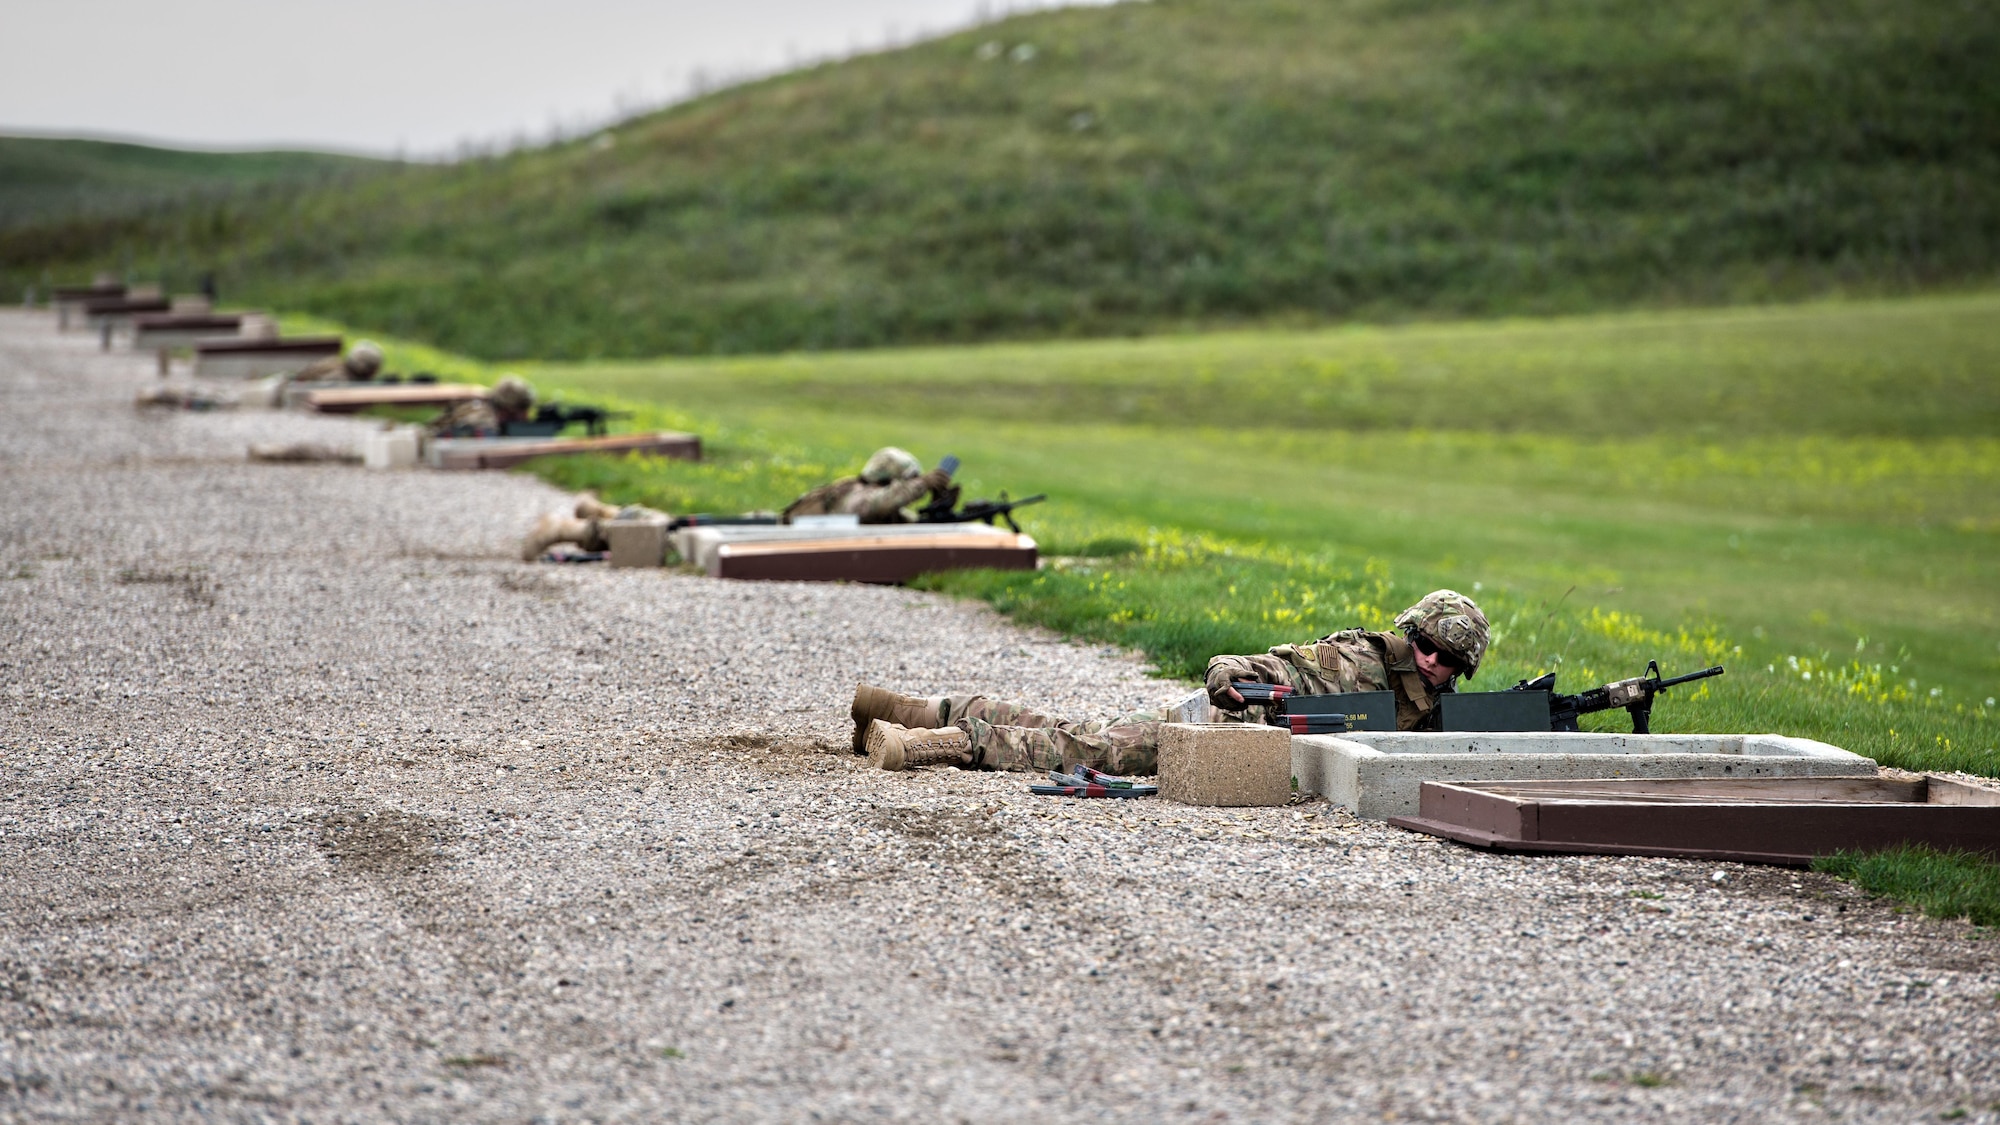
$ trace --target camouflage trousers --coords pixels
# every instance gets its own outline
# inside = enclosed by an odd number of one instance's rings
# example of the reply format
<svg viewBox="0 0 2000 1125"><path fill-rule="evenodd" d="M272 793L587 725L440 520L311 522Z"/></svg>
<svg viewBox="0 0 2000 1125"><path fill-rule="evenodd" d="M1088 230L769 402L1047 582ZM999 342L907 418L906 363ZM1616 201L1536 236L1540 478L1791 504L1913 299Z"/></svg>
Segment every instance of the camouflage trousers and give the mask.
<svg viewBox="0 0 2000 1125"><path fill-rule="evenodd" d="M1137 712L1103 720L1081 721L1061 719L1036 712L1022 705L976 696L949 696L941 702L939 722L967 730L979 766L986 769L1035 772L1085 765L1116 775L1148 775L1156 773L1157 747L1162 726L1170 720L1166 712Z"/></svg>

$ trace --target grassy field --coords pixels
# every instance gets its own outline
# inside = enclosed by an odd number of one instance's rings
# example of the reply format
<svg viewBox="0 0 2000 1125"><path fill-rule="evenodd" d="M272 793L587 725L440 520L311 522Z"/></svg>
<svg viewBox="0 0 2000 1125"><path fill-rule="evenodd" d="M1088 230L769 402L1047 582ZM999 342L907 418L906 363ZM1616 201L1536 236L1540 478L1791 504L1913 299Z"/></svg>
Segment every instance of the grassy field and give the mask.
<svg viewBox="0 0 2000 1125"><path fill-rule="evenodd" d="M1524 321L728 359L520 366L541 387L573 400L618 401L641 409L635 424L680 426L704 433L712 458L701 466L633 458L549 462L537 469L555 481L683 512L777 506L812 484L854 469L876 444L901 443L929 462L957 452L969 494L1052 494L1024 519L1056 563L1039 573L942 575L930 586L986 599L1017 618L1144 650L1171 674L1194 677L1212 652L1257 650L1356 623L1383 627L1395 610L1436 585L1475 592L1497 626L1492 662L1474 688L1557 669L1568 691L1638 672L1653 657L1670 673L1723 662L1729 675L1671 695L1655 715L1656 730L1774 730L1816 737L1910 768L1958 767L2000 776L2000 405L2000 296L1988 295ZM403 345L391 363L490 380L499 368Z"/></svg>
<svg viewBox="0 0 2000 1125"><path fill-rule="evenodd" d="M2000 268L2000 6L1951 0L1670 0L1163 0L1024 15L917 45L730 89L570 143L440 167L409 167L329 187L201 200L183 207L0 230L0 282L14 291L48 269L81 279L97 268L219 269L224 291L270 307L303 309L492 359L731 353L1154 332L1188 326L1299 324L1722 303L1992 285Z"/></svg>

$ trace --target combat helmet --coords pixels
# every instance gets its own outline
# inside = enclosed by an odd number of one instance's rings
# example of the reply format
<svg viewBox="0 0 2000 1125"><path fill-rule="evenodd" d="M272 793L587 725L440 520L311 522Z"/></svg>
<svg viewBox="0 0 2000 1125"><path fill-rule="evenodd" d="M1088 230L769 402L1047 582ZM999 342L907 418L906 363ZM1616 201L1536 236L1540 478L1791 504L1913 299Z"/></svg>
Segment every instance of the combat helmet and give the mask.
<svg viewBox="0 0 2000 1125"><path fill-rule="evenodd" d="M383 364L384 357L380 347L371 341L364 340L357 343L348 353L343 362L350 377L357 380L370 380L379 372Z"/></svg>
<svg viewBox="0 0 2000 1125"><path fill-rule="evenodd" d="M525 416L534 408L536 397L534 389L519 376L510 374L502 377L488 394L488 399L495 407L517 415Z"/></svg>
<svg viewBox="0 0 2000 1125"><path fill-rule="evenodd" d="M1476 673L1489 643L1489 624L1483 613L1471 599L1450 589L1439 589L1428 594L1397 617L1393 625L1408 637L1420 633L1434 644L1458 657L1464 665L1464 675L1469 680Z"/></svg>
<svg viewBox="0 0 2000 1125"><path fill-rule="evenodd" d="M921 463L910 453L898 447L884 447L873 454L858 475L863 482L873 485L882 485L919 476L924 471Z"/></svg>

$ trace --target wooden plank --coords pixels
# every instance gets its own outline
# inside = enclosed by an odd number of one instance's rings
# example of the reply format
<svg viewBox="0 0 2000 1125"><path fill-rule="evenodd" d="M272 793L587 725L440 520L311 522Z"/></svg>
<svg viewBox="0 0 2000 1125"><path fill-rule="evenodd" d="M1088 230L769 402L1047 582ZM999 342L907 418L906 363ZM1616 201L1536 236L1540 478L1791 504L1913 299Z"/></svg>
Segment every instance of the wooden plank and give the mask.
<svg viewBox="0 0 2000 1125"><path fill-rule="evenodd" d="M2000 806L2000 789L1976 785L1928 774L1928 802L1935 805Z"/></svg>
<svg viewBox="0 0 2000 1125"><path fill-rule="evenodd" d="M316 389L305 395L305 403L309 408L322 413L350 413L375 406L445 406L484 397L488 392L486 387L462 384L367 384L362 386Z"/></svg>
<svg viewBox="0 0 2000 1125"><path fill-rule="evenodd" d="M1390 823L1473 844L1507 850L1732 858L1774 863L1798 863L1840 850L1877 850L1909 842L2000 855L2000 793L1931 775L1921 780L1812 778L1739 780L1678 779L1470 784L1423 783L1418 817L1392 818ZM1710 800L1695 799L1703 786L1723 791Z"/></svg>
<svg viewBox="0 0 2000 1125"><path fill-rule="evenodd" d="M1694 799L1779 800L1873 800L1922 802L1927 781L1874 777L1730 778L1694 777L1676 778L1558 779L1461 783L1486 791L1542 799L1553 799L1587 792L1610 799L1639 799L1647 795L1678 796Z"/></svg>
<svg viewBox="0 0 2000 1125"><path fill-rule="evenodd" d="M700 440L696 435L673 432L612 435L590 438L525 441L517 439L499 439L488 442L467 438L439 455L435 463L438 468L460 470L507 468L535 457L587 453L641 452L686 460L700 460Z"/></svg>
<svg viewBox="0 0 2000 1125"><path fill-rule="evenodd" d="M1548 843L1537 840L1519 840L1470 829L1458 824L1419 817L1390 817L1386 824L1494 851L1519 854L1570 854L1631 856L1736 862L1801 867L1810 866L1814 856L1796 852L1778 853L1745 852L1697 847L1658 848L1624 845L1595 845L1566 842Z"/></svg>
<svg viewBox="0 0 2000 1125"><path fill-rule="evenodd" d="M282 355L290 359L301 353L317 355L326 354L339 355L343 337L336 335L315 335L287 337L218 337L196 344L196 353L204 355L232 356L243 353Z"/></svg>
<svg viewBox="0 0 2000 1125"><path fill-rule="evenodd" d="M842 540L759 545L757 550L736 551L747 544L723 544L717 551L709 571L715 577L758 580L849 581L885 584L904 582L920 574L955 569L1035 569L1038 559L1037 546L1028 536L949 536L887 539L865 546ZM808 549L781 550L785 546Z"/></svg>
<svg viewBox="0 0 2000 1125"><path fill-rule="evenodd" d="M128 316L140 313L167 312L171 309L171 303L167 298L129 297L94 297L83 302L83 310L89 317L112 316Z"/></svg>
<svg viewBox="0 0 2000 1125"><path fill-rule="evenodd" d="M1008 534L974 533L943 533L915 539L903 536L855 536L821 539L727 542L718 548L718 554L740 559L764 555L796 555L854 550L877 550L916 546L927 548L1016 548L1022 536Z"/></svg>

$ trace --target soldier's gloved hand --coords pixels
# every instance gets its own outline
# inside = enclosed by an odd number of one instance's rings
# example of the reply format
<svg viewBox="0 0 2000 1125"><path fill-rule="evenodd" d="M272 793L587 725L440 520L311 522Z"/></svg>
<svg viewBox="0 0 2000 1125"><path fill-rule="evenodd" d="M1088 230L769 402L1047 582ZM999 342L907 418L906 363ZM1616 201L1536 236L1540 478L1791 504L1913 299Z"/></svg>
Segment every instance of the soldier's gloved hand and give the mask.
<svg viewBox="0 0 2000 1125"><path fill-rule="evenodd" d="M1209 700L1216 706L1224 710L1243 711L1247 705L1241 695L1231 686L1236 678L1231 669L1224 665L1212 663L1208 669L1205 685Z"/></svg>
<svg viewBox="0 0 2000 1125"><path fill-rule="evenodd" d="M940 468L933 468L922 475L921 479L929 491L938 492L948 487L951 481L951 474Z"/></svg>

